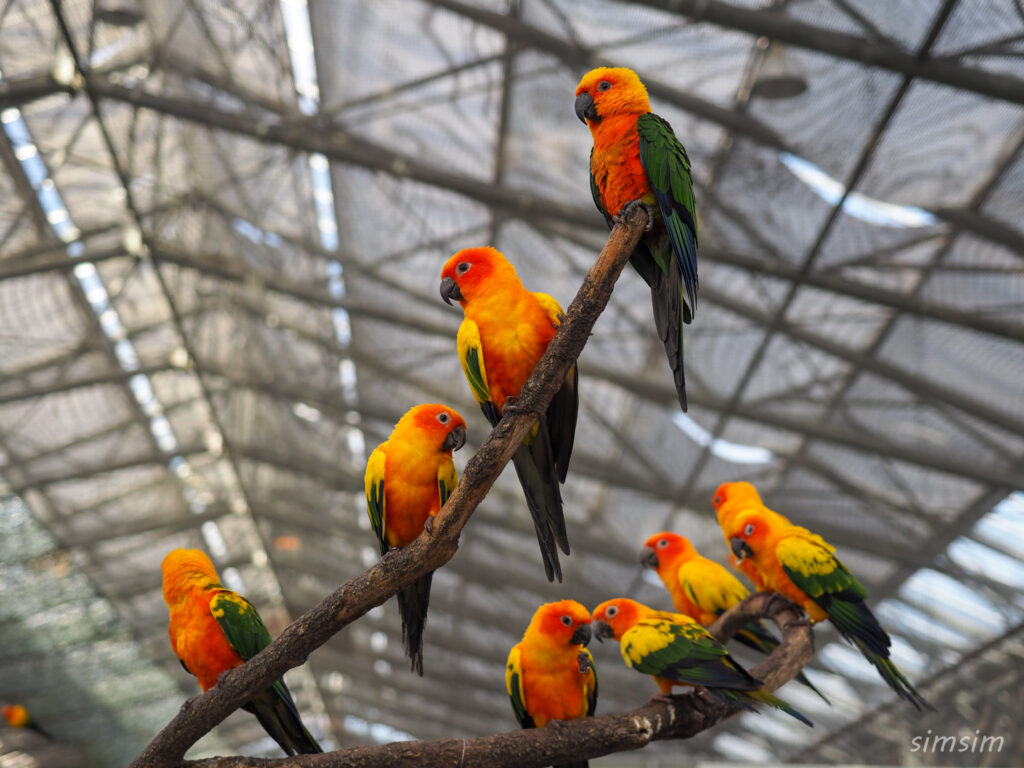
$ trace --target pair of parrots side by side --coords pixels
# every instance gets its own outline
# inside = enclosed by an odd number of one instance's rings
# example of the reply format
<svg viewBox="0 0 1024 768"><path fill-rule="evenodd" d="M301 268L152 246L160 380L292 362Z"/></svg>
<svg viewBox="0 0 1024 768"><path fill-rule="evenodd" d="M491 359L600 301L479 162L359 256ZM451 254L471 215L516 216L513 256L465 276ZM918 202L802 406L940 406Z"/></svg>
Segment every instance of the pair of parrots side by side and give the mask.
<svg viewBox="0 0 1024 768"><path fill-rule="evenodd" d="M515 717L523 728L542 727L595 714L598 695L598 679L593 657L586 645L592 636L617 640L626 666L653 677L663 698L676 686L698 686L726 705L753 710L761 703L775 707L811 726L810 721L783 701L762 688L762 684L735 661L721 643L689 616L654 610L632 600L621 598L600 603L592 614L581 604L570 599L544 604L537 609L521 641L511 649L506 666L506 687ZM586 768L588 761L578 761L555 768Z"/></svg>

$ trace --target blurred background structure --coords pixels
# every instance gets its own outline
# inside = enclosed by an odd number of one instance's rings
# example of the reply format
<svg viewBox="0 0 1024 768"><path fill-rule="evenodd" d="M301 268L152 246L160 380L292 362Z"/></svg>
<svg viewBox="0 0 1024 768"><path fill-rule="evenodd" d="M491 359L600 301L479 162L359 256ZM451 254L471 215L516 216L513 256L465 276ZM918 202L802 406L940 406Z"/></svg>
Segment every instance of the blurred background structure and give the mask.
<svg viewBox="0 0 1024 768"><path fill-rule="evenodd" d="M393 600L344 631L287 677L308 725L327 747L510 730L515 724L504 690L503 663L538 603L571 596L589 605L623 593L668 608L668 594L638 566L643 539L662 528L685 533L710 557L726 557L709 501L721 480L751 479L771 505L826 536L864 582L895 643L894 658L940 710L924 717L896 699L859 655L822 626L809 674L834 702L831 708L792 684L783 694L817 723L813 732L775 714L743 715L687 743L672 742L594 765L684 765L713 762L1012 764L1021 760L1024 699L1024 204L1024 7L1019 0L373 0L0 0L0 701L21 703L91 767L125 765L198 688L169 650L158 563L172 547L204 547L230 585L253 599L274 633L377 558L361 492L365 457L411 404L440 400L459 408L471 426L459 467L488 433L454 357L458 313L438 299L439 268L457 248L493 243L516 263L526 284L568 303L607 235L586 180L590 135L573 114L574 88L583 71L604 62L636 68L692 158L700 219L700 304L686 343L691 412L680 415L642 281L627 268L583 355L578 440L564 494L572 549L563 586L547 584L521 493L509 470L466 528L456 558L435 576L422 680L407 671ZM607 645L595 648L601 679L600 713L637 706L654 693ZM279 754L250 715L237 712L192 752ZM0 767L69 765L30 734L0 730ZM1000 754L934 754L910 746L927 733L1003 736Z"/></svg>

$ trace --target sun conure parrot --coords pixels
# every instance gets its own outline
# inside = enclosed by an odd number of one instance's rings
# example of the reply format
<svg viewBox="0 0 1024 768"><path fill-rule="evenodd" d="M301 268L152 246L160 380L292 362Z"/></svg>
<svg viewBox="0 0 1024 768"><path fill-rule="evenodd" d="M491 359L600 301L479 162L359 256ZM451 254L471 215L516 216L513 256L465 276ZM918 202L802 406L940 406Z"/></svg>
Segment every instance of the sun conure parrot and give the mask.
<svg viewBox="0 0 1024 768"><path fill-rule="evenodd" d="M506 685L516 718L523 728L544 727L553 721L563 721L594 715L598 693L597 677L591 653L584 647L591 638L590 614L584 606L571 599L541 605L535 613L521 641L511 649L506 666ZM578 761L553 768L587 768L587 761Z"/></svg>
<svg viewBox="0 0 1024 768"><path fill-rule="evenodd" d="M665 531L649 537L642 550L641 561L644 566L655 570L671 595L676 611L692 617L704 627L710 626L725 612L749 596L747 588L721 564L700 555L688 539L672 532ZM763 654L769 654L778 647L779 641L760 620L755 620L740 629L734 636L737 641ZM796 679L808 687L829 704L828 700L801 672Z"/></svg>
<svg viewBox="0 0 1024 768"><path fill-rule="evenodd" d="M689 158L668 122L652 113L646 89L634 71L624 68L597 68L585 74L576 89L575 113L590 129L594 143L590 158L591 191L595 203L611 228L617 217L634 205L645 205L650 218L648 228L629 261L650 287L656 328L665 347L682 411L687 411L684 369L683 323L690 323L695 313L698 282L696 254L698 230Z"/></svg>
<svg viewBox="0 0 1024 768"><path fill-rule="evenodd" d="M9 725L14 728L26 728L32 730L47 739L52 740L53 736L36 723L34 719L23 705L16 704L14 705L5 705L0 711Z"/></svg>
<svg viewBox="0 0 1024 768"><path fill-rule="evenodd" d="M525 290L512 264L494 247L467 248L453 255L442 268L441 297L448 303L457 299L465 314L458 332L457 343L459 357L473 394L491 425L497 425L506 404L515 400L552 339L564 316L556 300L547 294ZM573 445L578 407L578 370L574 364L546 410L511 459L521 484L533 519L548 580L563 580L556 546L570 554L559 486L565 480Z"/></svg>
<svg viewBox="0 0 1024 768"><path fill-rule="evenodd" d="M223 672L241 665L271 643L272 638L253 605L242 596L220 584L213 563L205 553L197 549L174 549L162 561L163 595L169 610L169 634L172 648L184 668L197 678L204 692L215 685ZM287 755L321 753L322 749L303 725L295 704L283 679L279 679L249 700L242 708L254 714L267 733L277 742Z"/></svg>
<svg viewBox="0 0 1024 768"><path fill-rule="evenodd" d="M829 619L843 637L854 645L877 670L890 687L919 710L932 707L917 691L890 659L891 640L867 606L865 589L835 555L835 548L819 536L800 526L783 524L776 518L757 510L747 510L733 517L724 531L736 556L752 562L769 588L801 606L813 623Z"/></svg>
<svg viewBox="0 0 1024 768"><path fill-rule="evenodd" d="M790 525L790 521L782 515L771 510L764 505L755 487L749 482L738 481L722 483L716 490L712 502L720 526L724 533L731 524L732 518L744 511L756 510L777 520L780 525ZM758 591L775 591L764 582L758 570L752 561L736 557L732 552L728 534L724 538L730 549L731 564L749 578Z"/></svg>
<svg viewBox="0 0 1024 768"><path fill-rule="evenodd" d="M462 447L467 436L464 418L452 408L439 404L425 404L413 407L401 417L388 438L370 454L364 477L367 510L383 556L391 549L408 546L426 526L429 531L435 517L459 481L451 453ZM432 575L431 571L397 593L405 651L415 672L423 675L422 640L428 608Z"/></svg>
<svg viewBox="0 0 1024 768"><path fill-rule="evenodd" d="M621 597L601 603L593 610L591 627L597 639L613 638L619 642L626 666L653 677L661 693L656 699L667 697L675 686L699 686L726 704L757 712L757 704L765 704L780 710L813 727L813 723L788 704L762 687L762 682L745 670L715 637L686 614L655 610L628 598Z"/></svg>

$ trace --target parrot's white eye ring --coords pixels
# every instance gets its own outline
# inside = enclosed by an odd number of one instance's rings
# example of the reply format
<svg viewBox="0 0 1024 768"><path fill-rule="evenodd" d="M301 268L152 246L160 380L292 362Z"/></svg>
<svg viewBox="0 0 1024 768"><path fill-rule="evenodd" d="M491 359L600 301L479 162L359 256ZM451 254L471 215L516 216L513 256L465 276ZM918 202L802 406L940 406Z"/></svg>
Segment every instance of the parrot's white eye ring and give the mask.
<svg viewBox="0 0 1024 768"><path fill-rule="evenodd" d="M468 262L461 262L457 264L456 270L457 274L461 275L466 273L471 268L472 264Z"/></svg>
<svg viewBox="0 0 1024 768"><path fill-rule="evenodd" d="M611 83L606 80L602 80L598 85L597 91L608 91L611 87Z"/></svg>
<svg viewBox="0 0 1024 768"><path fill-rule="evenodd" d="M617 614L618 610L617 606L609 606L606 610L606 614L608 617L612 617Z"/></svg>
<svg viewBox="0 0 1024 768"><path fill-rule="evenodd" d="M744 535L749 536L753 534L755 527L753 523L748 523L744 529Z"/></svg>
<svg viewBox="0 0 1024 768"><path fill-rule="evenodd" d="M659 548L663 548L667 546L668 544L668 540L666 539L661 539L658 543Z"/></svg>
<svg viewBox="0 0 1024 768"><path fill-rule="evenodd" d="M436 417L438 421L442 424L447 424L450 419L448 412L441 412Z"/></svg>
<svg viewBox="0 0 1024 768"><path fill-rule="evenodd" d="M562 624L568 627L572 626L573 622L571 617L568 615L562 615L561 620Z"/></svg>

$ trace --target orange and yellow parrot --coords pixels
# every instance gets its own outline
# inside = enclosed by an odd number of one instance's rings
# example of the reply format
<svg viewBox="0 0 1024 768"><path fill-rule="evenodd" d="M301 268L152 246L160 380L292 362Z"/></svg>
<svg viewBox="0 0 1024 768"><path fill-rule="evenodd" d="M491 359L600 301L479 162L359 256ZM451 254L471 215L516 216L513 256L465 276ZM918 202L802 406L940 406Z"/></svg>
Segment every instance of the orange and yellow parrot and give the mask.
<svg viewBox="0 0 1024 768"><path fill-rule="evenodd" d="M629 261L650 287L656 328L666 350L682 411L687 411L684 368L683 324L690 323L695 313L698 282L696 253L698 230L689 158L668 122L652 113L646 88L634 72L625 68L597 68L585 74L576 88L575 113L589 128L594 142L590 158L591 191L595 204L611 228L616 218L635 205L644 205L649 215L648 228Z"/></svg>
<svg viewBox="0 0 1024 768"><path fill-rule="evenodd" d="M230 669L241 665L271 643L271 636L253 605L242 596L218 583L218 575L209 557L199 549L174 549L162 561L163 595L169 610L169 634L172 648L184 668L196 678L204 691L217 684L220 675ZM295 704L283 679L278 679L272 685L249 700L242 708L254 714L267 733L277 742L287 755L321 753L320 747L303 725Z"/></svg>
<svg viewBox="0 0 1024 768"><path fill-rule="evenodd" d="M463 417L453 409L441 404L425 404L413 407L398 421L388 439L377 447L369 457L364 477L367 510L383 556L391 549L408 546L426 528L430 531L433 520L459 481L451 453L463 446L466 436L466 426ZM397 594L405 651L415 672L423 675L422 640L428 608L432 575L431 571Z"/></svg>
<svg viewBox="0 0 1024 768"><path fill-rule="evenodd" d="M781 710L812 727L811 722L795 709L763 688L762 682L752 676L732 658L724 646L690 616L655 610L630 599L618 598L601 603L593 612L592 630L596 639L613 638L620 643L621 652L627 666L654 678L663 697L667 697L674 686L700 686L725 704L756 711L756 705L765 704Z"/></svg>
<svg viewBox="0 0 1024 768"><path fill-rule="evenodd" d="M722 483L716 490L712 502L720 526L724 533L729 527L735 516L745 511L755 510L774 519L781 525L790 525L790 521L782 515L767 508L763 503L755 487L749 482L738 481ZM739 558L733 555L728 535L725 535L726 543L730 548L731 564L750 579L758 591L774 591L762 578L758 570L752 561Z"/></svg>
<svg viewBox="0 0 1024 768"><path fill-rule="evenodd" d="M598 691L597 677L591 653L584 647L591 638L591 615L584 606L572 599L543 604L537 609L521 641L511 649L506 666L506 686L516 718L523 728L544 727L553 721L559 722L593 715L596 707ZM587 760L553 768L587 768Z"/></svg>
<svg viewBox="0 0 1024 768"><path fill-rule="evenodd" d="M525 290L512 264L493 247L463 249L451 257L442 269L441 295L447 304L457 299L465 314L458 332L458 355L474 396L492 427L498 423L505 405L515 400L553 337L564 315L556 300L547 294ZM546 410L513 457L513 464L523 489L533 519L548 580L563 580L556 546L570 554L559 486L565 480L573 445L578 407L578 373L575 364Z"/></svg>
<svg viewBox="0 0 1024 768"><path fill-rule="evenodd" d="M13 705L5 705L0 711L9 725L14 728L26 728L32 730L47 739L52 740L52 735L38 725L24 706L19 704Z"/></svg>
<svg viewBox="0 0 1024 768"><path fill-rule="evenodd" d="M782 524L778 518L758 510L747 510L734 516L724 531L736 556L751 561L769 588L801 606L813 623L829 619L843 637L854 645L877 670L890 687L919 710L931 707L890 659L891 640L867 606L865 589L835 555L835 548L819 536L799 526Z"/></svg>
<svg viewBox="0 0 1024 768"><path fill-rule="evenodd" d="M676 611L692 617L704 627L710 626L725 612L749 596L747 588L721 564L700 555L688 539L672 532L665 531L647 538L640 558L643 565L656 571L671 595ZM780 643L760 620L755 620L740 629L734 637L737 641L763 654L770 654ZM808 687L828 703L827 699L801 672L796 679Z"/></svg>

